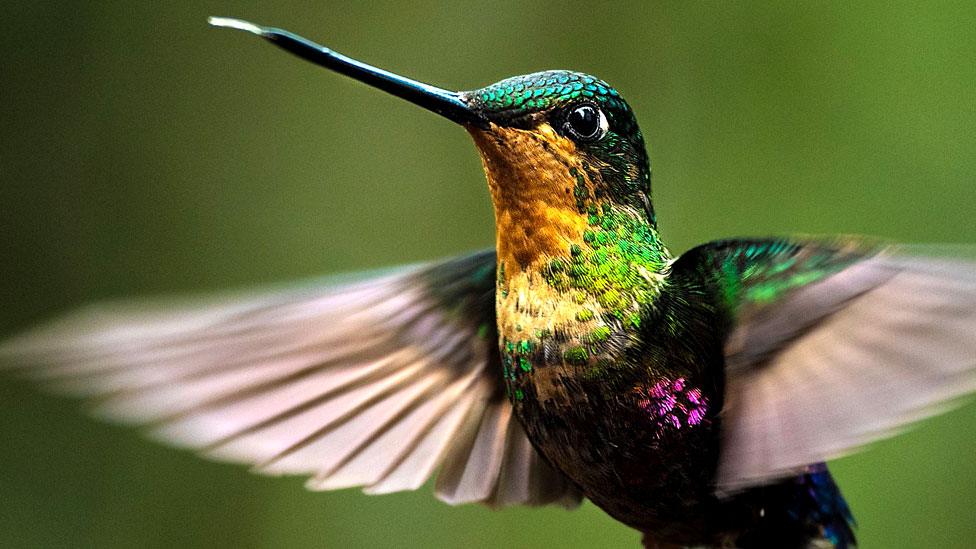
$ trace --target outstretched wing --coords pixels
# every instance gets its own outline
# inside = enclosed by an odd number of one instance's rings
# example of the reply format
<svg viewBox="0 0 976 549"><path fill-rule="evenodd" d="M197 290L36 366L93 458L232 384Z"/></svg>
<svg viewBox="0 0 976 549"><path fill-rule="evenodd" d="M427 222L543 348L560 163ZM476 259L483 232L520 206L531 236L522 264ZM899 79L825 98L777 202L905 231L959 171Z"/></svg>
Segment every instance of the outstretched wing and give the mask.
<svg viewBox="0 0 976 549"><path fill-rule="evenodd" d="M722 417L724 436L716 486L722 493L788 474L807 465L850 452L863 444L898 432L910 422L938 413L976 389L976 262L912 254L851 239L830 241L800 240L749 240L716 242L693 249L674 264L676 275L694 278L714 293L733 326L726 343L726 403Z"/></svg>
<svg viewBox="0 0 976 549"><path fill-rule="evenodd" d="M478 502L493 505L557 503L575 507L582 496L562 474L550 468L529 442L502 391L494 308L495 253L488 251L436 264L407 268L362 282L324 287L316 285L181 307L138 304L89 308L5 343L0 349L0 360L16 371L43 380L58 390L91 398L102 417L148 426L151 436L223 460L253 464L262 473L311 475L307 486L315 491L364 485L367 494L417 489L440 467L436 487L438 498L452 504Z"/></svg>

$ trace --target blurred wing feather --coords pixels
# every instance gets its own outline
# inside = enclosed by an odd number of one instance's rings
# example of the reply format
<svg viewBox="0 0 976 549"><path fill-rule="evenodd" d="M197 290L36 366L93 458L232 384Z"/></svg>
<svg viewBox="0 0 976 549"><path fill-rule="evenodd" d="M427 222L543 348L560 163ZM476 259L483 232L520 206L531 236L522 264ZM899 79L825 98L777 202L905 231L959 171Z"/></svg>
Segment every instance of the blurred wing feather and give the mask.
<svg viewBox="0 0 976 549"><path fill-rule="evenodd" d="M107 306L86 309L4 343L0 355L7 367L39 380L60 391L92 398L97 416L147 426L152 438L197 450L210 458L253 464L261 473L309 475L308 488L321 491L362 485L368 494L420 488L440 468L437 496L451 504L479 502L491 505L579 503L579 492L559 473L551 469L529 443L503 394L496 345L494 309L494 252L485 252L432 265L407 268L365 281L327 286L315 285L205 303Z"/></svg>
<svg viewBox="0 0 976 549"><path fill-rule="evenodd" d="M801 291L795 297L773 307L769 314L780 319L780 326L768 331L756 326L742 326L748 333L739 344L743 350L767 348L782 340L783 325L790 326L789 314L798 304L838 299L823 310L832 312L762 362L753 362L750 369L733 353L730 358L738 367L730 370L727 391L729 402L723 424L727 430L718 478L719 489L730 490L784 474L808 464L844 455L871 441L896 434L911 422L931 416L958 402L958 398L976 391L976 264L935 259L876 256ZM874 287L851 294L851 287L860 289L874 275ZM777 326L769 321L756 323Z"/></svg>
<svg viewBox="0 0 976 549"><path fill-rule="evenodd" d="M723 442L716 482L719 493L727 493L791 474L811 464L849 453L872 441L898 433L910 423L942 411L976 389L976 261L924 255L926 249L883 248L854 239L834 240L797 239L714 242L693 250L675 262L676 271L711 288L728 313L733 326L726 342L726 397L722 414Z"/></svg>

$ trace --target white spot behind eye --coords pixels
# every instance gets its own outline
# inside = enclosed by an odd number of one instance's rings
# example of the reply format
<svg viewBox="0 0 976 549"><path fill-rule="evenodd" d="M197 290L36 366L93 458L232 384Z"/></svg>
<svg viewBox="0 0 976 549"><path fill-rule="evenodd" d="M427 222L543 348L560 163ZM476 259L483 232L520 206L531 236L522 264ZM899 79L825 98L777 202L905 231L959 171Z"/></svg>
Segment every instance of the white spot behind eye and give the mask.
<svg viewBox="0 0 976 549"><path fill-rule="evenodd" d="M607 118L602 109L597 109L599 116L599 124L600 130L598 135L596 139L598 140L602 138L608 132L609 128L609 123Z"/></svg>

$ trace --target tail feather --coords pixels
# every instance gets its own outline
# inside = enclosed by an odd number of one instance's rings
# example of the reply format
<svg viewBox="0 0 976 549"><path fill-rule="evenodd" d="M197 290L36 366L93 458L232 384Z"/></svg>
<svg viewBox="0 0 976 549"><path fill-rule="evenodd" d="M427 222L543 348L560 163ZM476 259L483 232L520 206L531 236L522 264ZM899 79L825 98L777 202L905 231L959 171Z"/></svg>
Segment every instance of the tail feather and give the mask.
<svg viewBox="0 0 976 549"><path fill-rule="evenodd" d="M808 467L803 474L770 485L753 488L735 496L733 504L746 504L753 514L752 526L738 537L734 546L744 549L788 548L793 549L852 549L857 545L853 529L856 524L848 506L825 464L819 463Z"/></svg>

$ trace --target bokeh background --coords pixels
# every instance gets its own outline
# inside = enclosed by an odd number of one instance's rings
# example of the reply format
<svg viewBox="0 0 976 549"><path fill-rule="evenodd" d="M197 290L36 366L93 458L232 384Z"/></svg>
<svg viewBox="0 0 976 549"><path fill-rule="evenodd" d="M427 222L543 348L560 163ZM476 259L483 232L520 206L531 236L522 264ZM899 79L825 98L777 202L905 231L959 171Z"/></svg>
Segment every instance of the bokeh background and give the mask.
<svg viewBox="0 0 976 549"><path fill-rule="evenodd" d="M621 90L637 112L651 150L657 207L664 235L677 251L720 236L796 233L864 233L907 242L976 242L976 4L969 2L617 4L497 0L480 4L379 2L39 2L7 0L0 26L0 334L8 334L75 305L102 298L248 286L445 256L492 245L492 215L477 156L464 131L429 113L295 59L244 34L206 28L208 14L240 16L300 32L362 59L445 87L474 88L507 76L548 68L571 68L599 74ZM41 394L23 382L0 377L0 546L7 547L637 547L638 536L587 503L581 510L451 508L434 500L429 491L368 498L357 492L304 493L300 480L263 478L147 442L134 431L87 420L76 402ZM970 405L832 465L858 518L863 548L971 548L976 538L976 406Z"/></svg>

